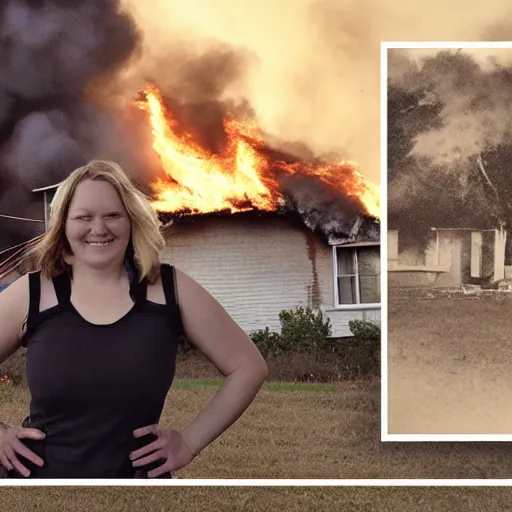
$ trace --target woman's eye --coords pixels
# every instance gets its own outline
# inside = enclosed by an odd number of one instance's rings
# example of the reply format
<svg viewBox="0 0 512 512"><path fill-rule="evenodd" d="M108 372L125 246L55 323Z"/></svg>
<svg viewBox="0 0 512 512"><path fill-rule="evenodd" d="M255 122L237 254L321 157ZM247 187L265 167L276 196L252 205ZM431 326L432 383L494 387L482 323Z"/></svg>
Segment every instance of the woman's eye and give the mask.
<svg viewBox="0 0 512 512"><path fill-rule="evenodd" d="M107 218L113 218L111 219L119 218L120 216L120 214L116 213L112 213L107 215Z"/></svg>
<svg viewBox="0 0 512 512"><path fill-rule="evenodd" d="M78 216L77 215L76 220L86 221L90 220L90 216L82 215L84 216Z"/></svg>

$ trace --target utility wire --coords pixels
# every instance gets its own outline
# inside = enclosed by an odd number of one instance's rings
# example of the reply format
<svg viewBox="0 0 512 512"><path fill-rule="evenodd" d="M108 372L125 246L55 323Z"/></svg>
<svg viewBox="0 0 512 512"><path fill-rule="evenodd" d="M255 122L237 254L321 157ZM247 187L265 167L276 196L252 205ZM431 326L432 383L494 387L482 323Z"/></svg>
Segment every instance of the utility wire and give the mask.
<svg viewBox="0 0 512 512"><path fill-rule="evenodd" d="M28 221L31 222L44 223L44 220L27 218L23 217L12 216L4 214L0 214L0 218L4 218L16 220Z"/></svg>

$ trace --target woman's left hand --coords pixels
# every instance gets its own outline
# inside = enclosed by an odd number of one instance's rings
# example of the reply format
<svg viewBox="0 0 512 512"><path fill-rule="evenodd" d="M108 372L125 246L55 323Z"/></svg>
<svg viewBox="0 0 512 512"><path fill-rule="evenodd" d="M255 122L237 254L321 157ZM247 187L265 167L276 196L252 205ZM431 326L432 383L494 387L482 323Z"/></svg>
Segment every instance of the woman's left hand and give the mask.
<svg viewBox="0 0 512 512"><path fill-rule="evenodd" d="M134 467L141 467L152 463L159 460L163 461L162 465L148 472L148 478L155 478L163 474L178 470L188 465L195 457L191 450L185 442L180 432L176 430L161 429L158 425L150 425L138 429L133 432L134 437L139 438L149 434L155 435L157 439L145 446L130 453L130 458Z"/></svg>

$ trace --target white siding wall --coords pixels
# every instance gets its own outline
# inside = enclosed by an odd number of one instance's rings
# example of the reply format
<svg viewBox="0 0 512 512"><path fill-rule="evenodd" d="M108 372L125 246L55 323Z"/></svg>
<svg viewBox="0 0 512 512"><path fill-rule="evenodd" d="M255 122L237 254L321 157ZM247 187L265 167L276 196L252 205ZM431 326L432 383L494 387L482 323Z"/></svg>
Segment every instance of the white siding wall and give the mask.
<svg viewBox="0 0 512 512"><path fill-rule="evenodd" d="M285 218L255 219L236 217L218 217L198 220L192 223L171 226L166 233L167 245L163 254L163 260L172 263L195 279L211 293L246 332L267 327L278 331L280 327L278 315L281 310L310 305L316 300L332 320L334 337L349 336L348 321L353 318L362 318L362 311L333 311L332 248L320 240L307 229L294 225Z"/></svg>

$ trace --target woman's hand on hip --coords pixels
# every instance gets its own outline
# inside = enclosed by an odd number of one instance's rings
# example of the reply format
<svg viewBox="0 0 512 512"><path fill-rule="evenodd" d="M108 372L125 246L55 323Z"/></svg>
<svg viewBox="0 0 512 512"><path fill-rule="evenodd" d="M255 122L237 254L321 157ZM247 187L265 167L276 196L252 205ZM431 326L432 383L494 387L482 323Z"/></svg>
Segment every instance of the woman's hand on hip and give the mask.
<svg viewBox="0 0 512 512"><path fill-rule="evenodd" d="M134 437L139 438L152 433L157 439L143 447L134 451L130 454L130 458L134 467L142 467L160 460L162 461L162 465L148 472L148 478L155 478L163 474L178 470L188 465L195 457L195 456L184 440L180 432L176 430L161 429L158 425L151 425L134 430Z"/></svg>
<svg viewBox="0 0 512 512"><path fill-rule="evenodd" d="M29 477L31 472L19 460L18 455L20 455L37 466L41 467L45 464L42 459L22 443L21 439L42 440L45 438L45 434L39 430L32 428L27 428L7 426L0 426L0 465L9 471L14 470L24 477Z"/></svg>

